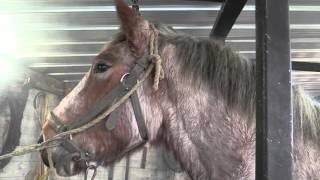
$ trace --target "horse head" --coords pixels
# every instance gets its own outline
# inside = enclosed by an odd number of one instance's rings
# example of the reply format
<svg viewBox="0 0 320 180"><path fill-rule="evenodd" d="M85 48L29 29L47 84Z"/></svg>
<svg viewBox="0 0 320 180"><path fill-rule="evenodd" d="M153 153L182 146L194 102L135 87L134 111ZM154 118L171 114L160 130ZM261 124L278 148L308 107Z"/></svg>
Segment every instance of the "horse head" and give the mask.
<svg viewBox="0 0 320 180"><path fill-rule="evenodd" d="M137 12L129 7L123 0L116 0L116 7L121 26L121 32L115 36L115 38L103 48L101 52L94 58L90 70L70 93L62 99L58 106L54 108L47 120L43 128L43 135L45 139L49 139L62 132L80 127L87 124L104 112L120 99L142 77L150 62L149 53L149 46L154 37L154 30L150 24ZM139 118L157 120L158 123L152 125L159 129L161 120L160 109L156 104L151 106L150 102L155 94L152 88L153 78L149 77L137 90L133 96L100 122L89 128L81 132L63 138L62 143L58 146L50 149L51 159L54 167L59 175L68 176L74 175L82 172L88 168L88 163L93 162L105 165L115 161L127 152L132 150L146 141L147 136L151 139L155 139L157 132L151 132L143 127L145 122ZM48 155L47 151L42 151L42 160L48 164ZM126 88L126 83L131 83L130 88Z"/></svg>

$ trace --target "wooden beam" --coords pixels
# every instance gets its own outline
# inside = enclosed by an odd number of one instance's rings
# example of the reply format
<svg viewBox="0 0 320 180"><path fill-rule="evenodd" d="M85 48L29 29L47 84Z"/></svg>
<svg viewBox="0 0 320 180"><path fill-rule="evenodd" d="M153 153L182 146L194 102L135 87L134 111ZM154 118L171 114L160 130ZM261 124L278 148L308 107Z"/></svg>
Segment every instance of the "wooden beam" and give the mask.
<svg viewBox="0 0 320 180"><path fill-rule="evenodd" d="M22 81L27 85L33 88L48 92L62 97L63 95L64 97L64 84L63 82L56 79L45 74L40 73L32 70L28 68L27 67L18 79L17 77L17 81Z"/></svg>

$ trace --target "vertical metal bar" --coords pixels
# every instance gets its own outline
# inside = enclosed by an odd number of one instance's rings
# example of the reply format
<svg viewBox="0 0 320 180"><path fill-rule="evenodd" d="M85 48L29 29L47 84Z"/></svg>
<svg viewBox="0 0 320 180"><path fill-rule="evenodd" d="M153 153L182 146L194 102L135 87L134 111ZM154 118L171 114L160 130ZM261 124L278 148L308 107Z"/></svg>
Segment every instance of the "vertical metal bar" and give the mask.
<svg viewBox="0 0 320 180"><path fill-rule="evenodd" d="M125 176L125 180L129 180L129 176L130 166L130 154L131 153L127 154L126 159L126 163Z"/></svg>
<svg viewBox="0 0 320 180"><path fill-rule="evenodd" d="M256 0L256 34L257 42L256 46L257 72L257 84L256 135L256 180L291 180L293 167L292 157L293 139L293 125L292 114L291 91L291 74L290 51L288 9L288 0Z"/></svg>
<svg viewBox="0 0 320 180"><path fill-rule="evenodd" d="M114 163L113 163L109 166L108 179L109 180L113 180L114 174Z"/></svg>
<svg viewBox="0 0 320 180"><path fill-rule="evenodd" d="M320 63L314 62L305 62L293 61L292 64L292 68L293 70L302 71L307 71L320 72Z"/></svg>
<svg viewBox="0 0 320 180"><path fill-rule="evenodd" d="M147 168L146 167L147 155L147 149L148 151L147 147L144 147L143 150L142 156L141 163L140 167L143 169Z"/></svg>

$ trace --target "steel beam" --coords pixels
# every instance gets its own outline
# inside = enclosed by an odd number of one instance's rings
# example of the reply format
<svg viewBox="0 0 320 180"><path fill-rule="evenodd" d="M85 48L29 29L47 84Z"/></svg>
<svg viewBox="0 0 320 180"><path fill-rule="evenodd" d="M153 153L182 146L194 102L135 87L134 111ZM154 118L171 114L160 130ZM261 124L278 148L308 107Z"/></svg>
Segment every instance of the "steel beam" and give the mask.
<svg viewBox="0 0 320 180"><path fill-rule="evenodd" d="M296 62L292 62L292 68L293 70L302 71L307 71L320 72L320 63L310 62L298 62L294 61Z"/></svg>
<svg viewBox="0 0 320 180"><path fill-rule="evenodd" d="M241 12L243 8L247 1L248 0L226 0L221 7L220 11L210 34L210 38L212 38L220 41L224 43L225 40L231 29Z"/></svg>
<svg viewBox="0 0 320 180"><path fill-rule="evenodd" d="M257 42L256 46L257 72L257 86L256 131L256 180L292 180L292 176L293 164L292 160L293 148L293 125L292 114L291 91L291 70L290 53L289 24L288 15L289 11L288 0L256 0L256 34Z"/></svg>

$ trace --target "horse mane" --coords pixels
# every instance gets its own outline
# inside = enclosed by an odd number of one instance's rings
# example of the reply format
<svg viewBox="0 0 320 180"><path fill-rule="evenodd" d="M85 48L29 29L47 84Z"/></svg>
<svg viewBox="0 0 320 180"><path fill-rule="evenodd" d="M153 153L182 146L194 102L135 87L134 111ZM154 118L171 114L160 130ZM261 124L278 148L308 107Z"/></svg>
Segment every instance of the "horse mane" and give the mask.
<svg viewBox="0 0 320 180"><path fill-rule="evenodd" d="M174 45L176 50L176 57L181 67L181 72L183 76L189 79L197 86L206 85L219 97L223 97L226 101L227 105L230 107L239 109L239 112L243 112L251 117L254 117L255 99L255 62L246 58L241 56L230 48L219 44L216 41L208 39L202 39L190 36L189 35L180 33L169 28L169 29L160 25L156 26L163 35L160 40L162 45L160 47L168 43Z"/></svg>
<svg viewBox="0 0 320 180"><path fill-rule="evenodd" d="M320 116L320 104L305 93L302 88L298 87L299 86L294 86L293 89L293 115L295 122L294 121L296 131L301 132L297 135L300 135L303 140L311 140L311 141L316 143L316 144L320 145L320 124L319 120Z"/></svg>
<svg viewBox="0 0 320 180"><path fill-rule="evenodd" d="M156 25L162 36L160 42L162 47L169 43L175 45L177 62L181 65L181 72L183 76L191 80L195 86L207 85L215 95L222 97L230 108L237 108L235 109L244 113L241 114L246 114L249 119L249 123L255 119L256 94L255 61L246 58L240 55L230 48L222 45L211 39L202 39L178 32L169 27L162 25ZM298 86L293 86L293 109L294 127L297 135L300 134L304 140L310 140L320 145L320 104L312 99Z"/></svg>

